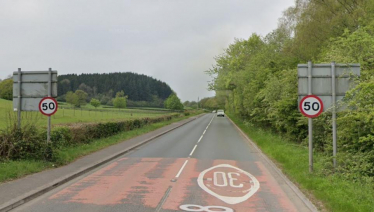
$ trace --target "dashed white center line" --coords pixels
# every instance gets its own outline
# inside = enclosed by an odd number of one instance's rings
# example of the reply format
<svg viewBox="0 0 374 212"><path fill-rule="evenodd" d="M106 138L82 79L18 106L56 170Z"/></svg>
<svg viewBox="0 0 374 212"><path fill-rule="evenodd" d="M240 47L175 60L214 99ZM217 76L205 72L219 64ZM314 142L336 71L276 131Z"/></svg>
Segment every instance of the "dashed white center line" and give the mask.
<svg viewBox="0 0 374 212"><path fill-rule="evenodd" d="M197 146L197 144L196 144L190 154L191 157L192 155L195 150Z"/></svg>
<svg viewBox="0 0 374 212"><path fill-rule="evenodd" d="M203 136L203 134L199 139L197 143L198 143L202 140Z"/></svg>
<svg viewBox="0 0 374 212"><path fill-rule="evenodd" d="M188 163L188 160L186 160L181 168L175 177L175 178L179 178L179 177L187 163Z"/></svg>
<svg viewBox="0 0 374 212"><path fill-rule="evenodd" d="M207 130L212 122L214 118L214 115L213 117L207 126L203 133L194 147L191 152L188 158L189 158L191 157L197 147L197 145L202 139ZM188 159L184 162L184 164L183 165L175 177L176 178L172 180L174 183L181 174L183 170L188 162Z"/></svg>

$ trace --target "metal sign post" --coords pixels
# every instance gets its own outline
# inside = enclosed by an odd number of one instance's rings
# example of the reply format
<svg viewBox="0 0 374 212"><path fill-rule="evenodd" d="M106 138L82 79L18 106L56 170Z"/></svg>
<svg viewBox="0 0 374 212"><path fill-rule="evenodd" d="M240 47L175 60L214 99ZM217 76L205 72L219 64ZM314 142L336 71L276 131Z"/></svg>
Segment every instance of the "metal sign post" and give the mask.
<svg viewBox="0 0 374 212"><path fill-rule="evenodd" d="M309 150L309 172L313 172L313 122L312 118L308 118L308 124ZM308 61L308 95L311 95L312 93L312 62L310 61Z"/></svg>
<svg viewBox="0 0 374 212"><path fill-rule="evenodd" d="M39 111L39 104L42 99L46 97L57 97L57 71L53 71L50 67L48 71L21 71L21 68L18 68L18 71L13 73L13 107L15 112L17 109L18 117L18 128L21 129L21 111ZM50 142L51 120L50 114L48 118L47 135L47 142Z"/></svg>
<svg viewBox="0 0 374 212"><path fill-rule="evenodd" d="M305 98L305 96L313 94L317 96L321 99L322 105L324 105L323 111L332 111L332 125L333 147L333 160L334 168L337 167L336 157L337 151L337 137L336 114L337 112L347 109L343 104L337 107L337 103L344 98L346 91L350 89L354 86L354 82L351 79L351 75L360 76L360 64L337 64L333 62L329 64L312 64L309 60L308 64L298 64L298 88L299 102ZM310 117L308 121L309 137L309 170L313 172L312 139L312 134L313 124Z"/></svg>
<svg viewBox="0 0 374 212"><path fill-rule="evenodd" d="M48 97L51 97L52 93L52 70L53 69L49 68L48 73ZM51 126L51 116L48 116L48 120L47 133L47 143L50 143Z"/></svg>
<svg viewBox="0 0 374 212"><path fill-rule="evenodd" d="M21 101L22 96L21 95L21 68L18 68L18 105L17 109L18 119L18 129L21 129Z"/></svg>
<svg viewBox="0 0 374 212"><path fill-rule="evenodd" d="M337 166L336 158L337 150L337 143L336 138L337 140L336 118L336 89L335 82L336 84L335 78L336 74L335 73L335 62L332 62L331 65L332 89L332 125L333 143L333 165L335 169Z"/></svg>

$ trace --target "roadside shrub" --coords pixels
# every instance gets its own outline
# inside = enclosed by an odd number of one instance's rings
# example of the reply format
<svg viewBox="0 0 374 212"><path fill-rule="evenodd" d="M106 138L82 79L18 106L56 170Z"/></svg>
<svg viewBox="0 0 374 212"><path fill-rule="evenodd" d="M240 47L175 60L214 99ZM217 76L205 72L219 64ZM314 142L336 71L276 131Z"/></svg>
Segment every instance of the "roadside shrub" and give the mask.
<svg viewBox="0 0 374 212"><path fill-rule="evenodd" d="M57 127L59 128L54 128L51 133L51 141L54 147L60 147L65 145L69 145L72 139L72 135L71 130L67 127Z"/></svg>
<svg viewBox="0 0 374 212"><path fill-rule="evenodd" d="M170 120L174 117L178 117L180 114L175 114L153 118L145 118L114 122L81 124L69 127L58 127L53 129L51 133L51 143L47 145L46 130L42 130L31 124L24 126L20 131L15 126L1 133L0 134L0 158L17 160L18 159L40 159L53 160L54 158L53 152L62 147L85 143L90 143L93 139L97 139L111 136L124 131L128 131L139 128L154 123Z"/></svg>
<svg viewBox="0 0 374 212"><path fill-rule="evenodd" d="M20 130L15 127L2 133L0 136L0 140L1 144L0 149L0 154L2 158L15 160L20 159L43 159L45 155L44 154L47 147L47 142L43 137L41 133L34 125L29 125L24 127Z"/></svg>

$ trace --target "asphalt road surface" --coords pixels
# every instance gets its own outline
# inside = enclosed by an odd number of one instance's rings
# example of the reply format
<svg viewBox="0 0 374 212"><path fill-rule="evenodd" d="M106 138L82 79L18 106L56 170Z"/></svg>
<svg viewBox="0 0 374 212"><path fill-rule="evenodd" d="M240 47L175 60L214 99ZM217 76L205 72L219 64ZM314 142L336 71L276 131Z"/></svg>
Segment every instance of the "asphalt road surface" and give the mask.
<svg viewBox="0 0 374 212"><path fill-rule="evenodd" d="M226 117L217 117L213 114L208 114L203 116L140 147L118 159L41 196L15 209L14 211L41 212L60 212L73 211L94 212L98 211L119 212L147 212L162 211L166 212L181 211L206 212L231 212L268 211L309 211L301 199L262 157L258 151L249 143Z"/></svg>

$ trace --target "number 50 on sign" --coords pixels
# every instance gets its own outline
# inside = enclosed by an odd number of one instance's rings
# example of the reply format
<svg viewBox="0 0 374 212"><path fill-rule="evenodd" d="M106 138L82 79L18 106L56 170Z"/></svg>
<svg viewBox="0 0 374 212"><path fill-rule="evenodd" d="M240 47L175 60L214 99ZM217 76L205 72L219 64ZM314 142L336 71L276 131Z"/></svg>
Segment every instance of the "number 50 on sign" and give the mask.
<svg viewBox="0 0 374 212"><path fill-rule="evenodd" d="M307 117L310 118L314 118L319 116L323 111L323 103L321 99L317 96L313 95L310 95L306 96L300 101L299 108L302 114Z"/></svg>
<svg viewBox="0 0 374 212"><path fill-rule="evenodd" d="M56 100L54 98L50 97L46 97L42 99L39 104L39 110L42 114L47 116L51 116L57 112L58 104Z"/></svg>

